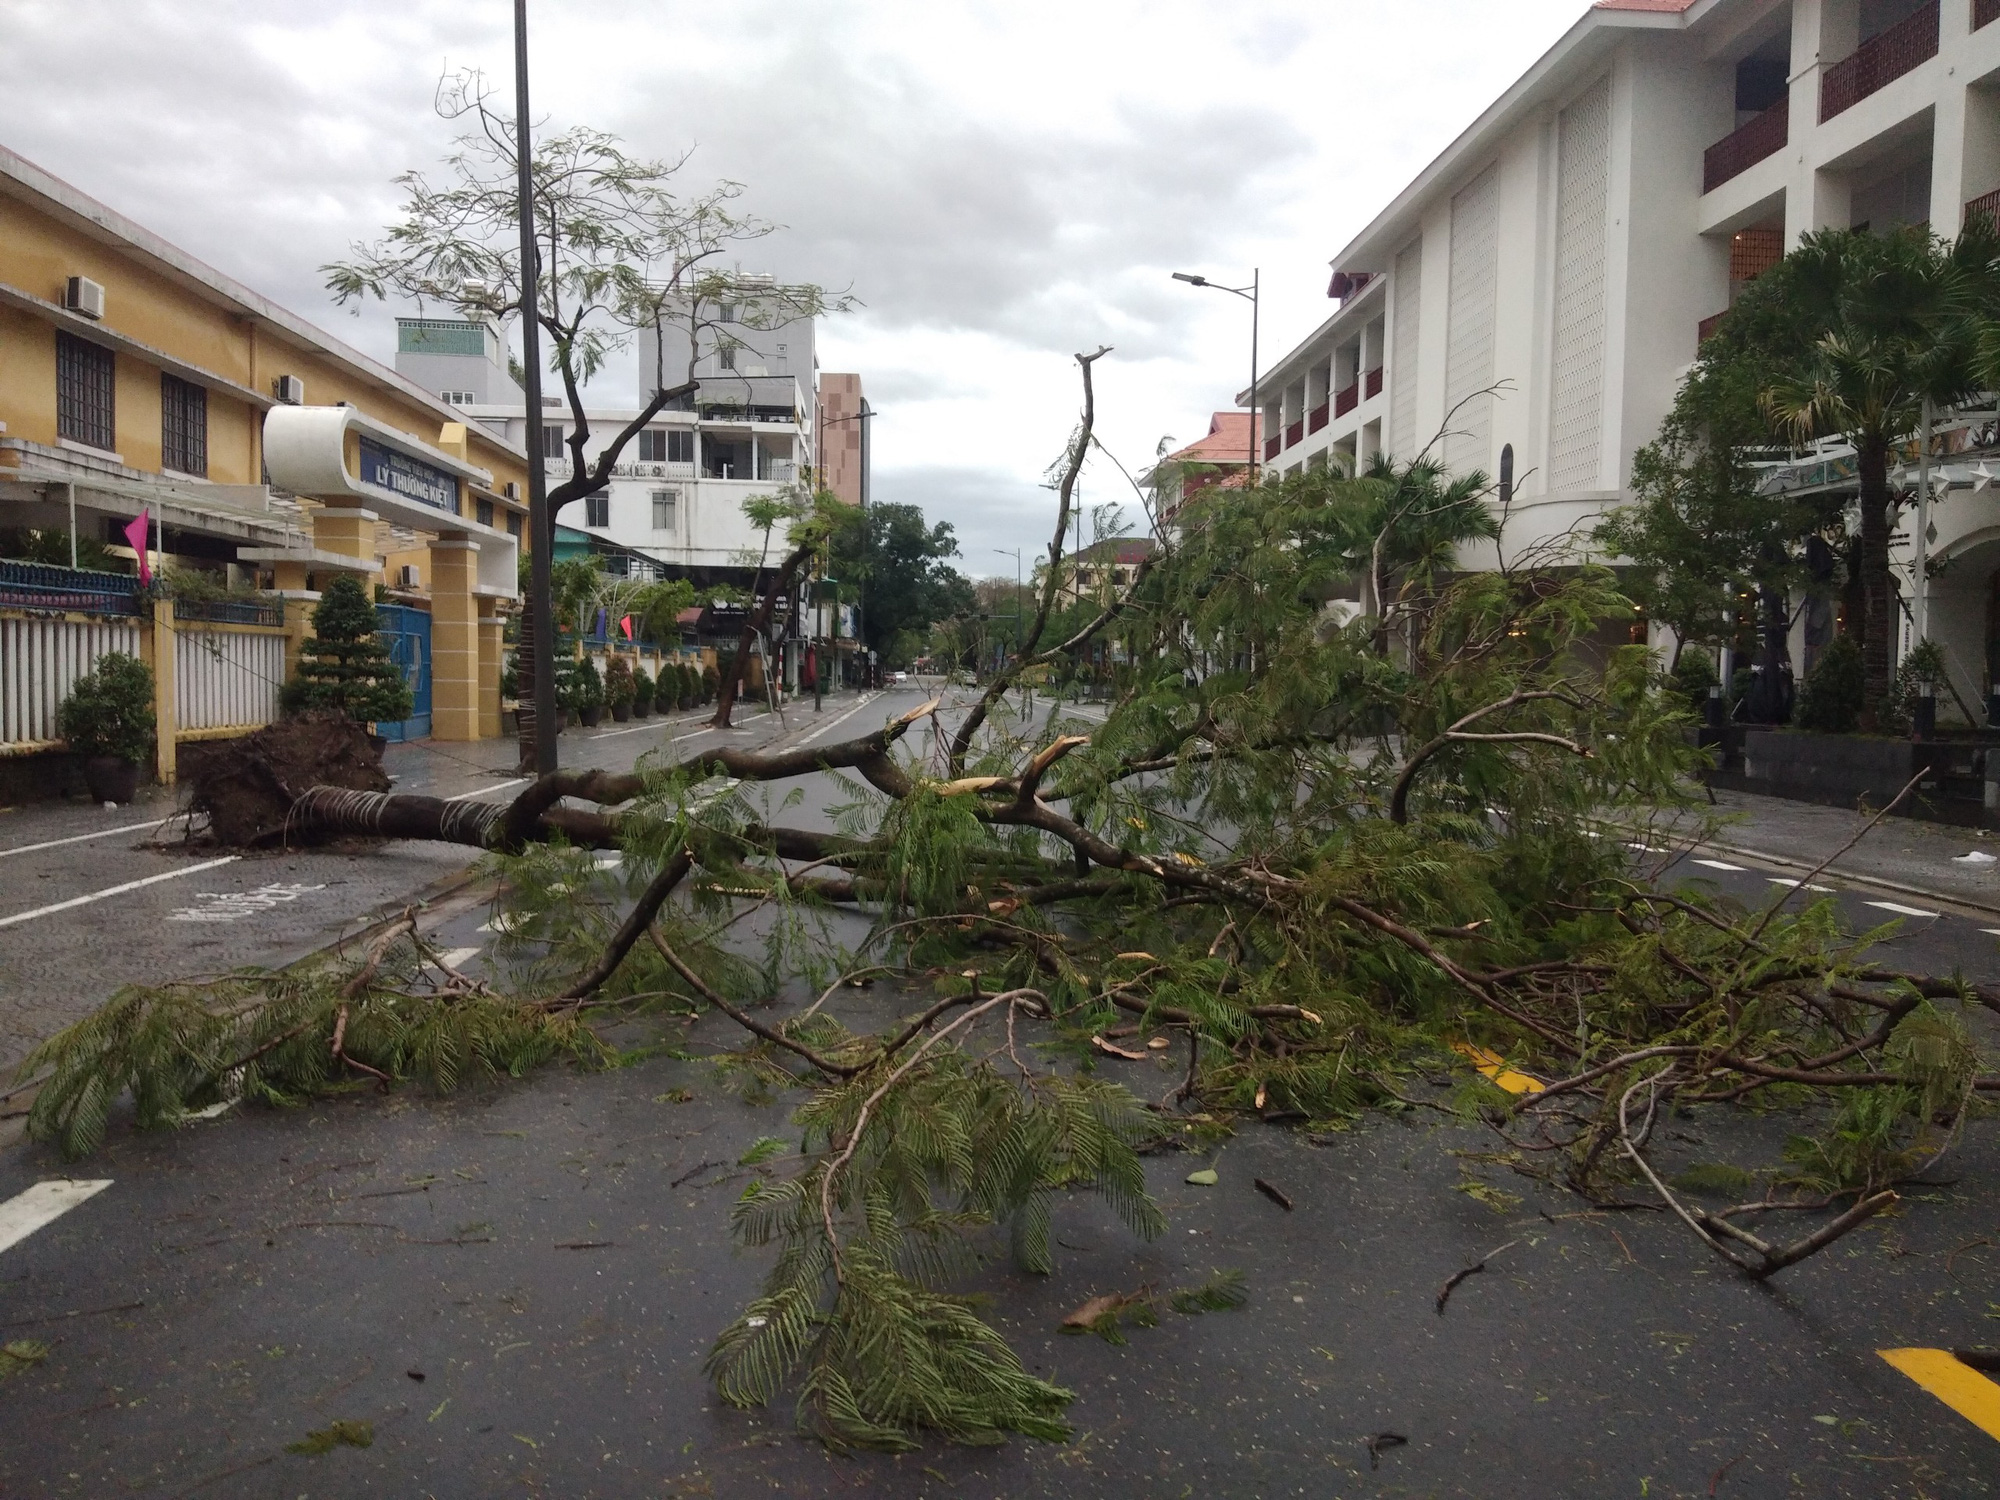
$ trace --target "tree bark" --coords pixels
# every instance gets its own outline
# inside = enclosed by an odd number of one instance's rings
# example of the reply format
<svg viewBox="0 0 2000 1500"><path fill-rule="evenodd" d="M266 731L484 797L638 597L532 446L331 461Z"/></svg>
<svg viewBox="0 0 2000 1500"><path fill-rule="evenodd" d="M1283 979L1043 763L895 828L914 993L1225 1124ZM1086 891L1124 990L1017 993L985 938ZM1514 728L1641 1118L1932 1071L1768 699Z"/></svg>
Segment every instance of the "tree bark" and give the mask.
<svg viewBox="0 0 2000 1500"><path fill-rule="evenodd" d="M747 669L750 650L756 637L767 629L779 594L790 587L797 571L812 554L811 547L801 547L793 552L782 565L778 576L765 593L754 615L746 620L731 669L722 676L715 715L711 721L711 728L726 729L731 727L731 715L742 678Z"/></svg>
<svg viewBox="0 0 2000 1500"><path fill-rule="evenodd" d="M1880 708L1886 703L1890 689L1896 621L1897 598L1889 562L1891 524L1887 475L1887 446L1880 439L1867 439L1857 445L1856 459L1860 509L1860 564L1863 602L1862 646L1865 700L1862 726L1871 729L1878 727Z"/></svg>

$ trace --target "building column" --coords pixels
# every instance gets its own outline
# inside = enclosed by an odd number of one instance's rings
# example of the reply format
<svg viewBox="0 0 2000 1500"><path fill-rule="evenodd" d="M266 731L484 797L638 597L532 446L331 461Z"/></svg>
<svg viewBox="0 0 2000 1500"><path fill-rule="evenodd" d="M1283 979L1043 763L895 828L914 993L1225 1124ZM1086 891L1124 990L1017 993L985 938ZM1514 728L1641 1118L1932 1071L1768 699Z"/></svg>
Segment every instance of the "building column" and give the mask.
<svg viewBox="0 0 2000 1500"><path fill-rule="evenodd" d="M462 535L446 534L430 543L432 638L432 735L440 741L472 741L481 737L480 698L482 672L478 603L475 593L479 544Z"/></svg>
<svg viewBox="0 0 2000 1500"><path fill-rule="evenodd" d="M162 595L152 601L149 664L153 672L156 725L156 778L163 785L173 785L177 776L177 639L173 600Z"/></svg>
<svg viewBox="0 0 2000 1500"><path fill-rule="evenodd" d="M325 507L312 514L313 545L316 549L361 560L372 560L374 555L375 526L379 518L376 513L365 509Z"/></svg>
<svg viewBox="0 0 2000 1500"><path fill-rule="evenodd" d="M478 723L480 738L499 738L502 733L500 686L504 659L504 622L498 612L498 600L482 597L476 600L478 615L477 627L479 654L478 695Z"/></svg>

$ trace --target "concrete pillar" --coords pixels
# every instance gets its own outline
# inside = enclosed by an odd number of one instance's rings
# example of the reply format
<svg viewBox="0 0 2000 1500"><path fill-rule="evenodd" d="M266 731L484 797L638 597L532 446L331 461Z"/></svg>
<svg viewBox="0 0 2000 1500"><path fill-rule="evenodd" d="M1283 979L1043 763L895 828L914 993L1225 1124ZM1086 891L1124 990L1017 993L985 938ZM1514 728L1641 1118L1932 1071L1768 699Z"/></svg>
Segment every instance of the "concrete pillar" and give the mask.
<svg viewBox="0 0 2000 1500"><path fill-rule="evenodd" d="M156 778L163 785L174 784L177 774L176 738L178 705L176 626L173 601L165 596L153 599L151 629L146 633L151 647L147 657L154 677L154 708L156 719Z"/></svg>
<svg viewBox="0 0 2000 1500"><path fill-rule="evenodd" d="M504 656L504 622L498 612L498 601L490 598L477 598L477 624L479 653L478 706L479 734L481 738L499 738L502 732L500 687Z"/></svg>
<svg viewBox="0 0 2000 1500"><path fill-rule="evenodd" d="M328 507L317 511L312 515L313 541L317 549L357 559L372 560L374 553L375 526L379 518L376 513L363 509L336 508Z"/></svg>
<svg viewBox="0 0 2000 1500"><path fill-rule="evenodd" d="M440 741L471 741L480 738L481 647L479 637L478 599L472 591L477 581L478 542L450 533L433 541L430 546L432 637L432 735Z"/></svg>

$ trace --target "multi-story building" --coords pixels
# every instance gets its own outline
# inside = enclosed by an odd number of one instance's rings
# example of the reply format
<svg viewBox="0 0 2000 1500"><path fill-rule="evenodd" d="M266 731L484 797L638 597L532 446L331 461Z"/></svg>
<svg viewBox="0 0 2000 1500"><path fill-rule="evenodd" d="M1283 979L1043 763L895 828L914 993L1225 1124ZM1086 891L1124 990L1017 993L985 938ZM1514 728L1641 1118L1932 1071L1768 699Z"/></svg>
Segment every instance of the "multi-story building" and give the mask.
<svg viewBox="0 0 2000 1500"><path fill-rule="evenodd" d="M398 641L424 711L401 731L468 740L500 732L501 602L513 598L527 454L451 405L12 153L0 148L0 528L107 548L124 562L206 573L212 582L268 590L264 600L216 604L142 594L129 574L0 562L0 757L29 757L54 749L54 707L105 649L140 650L152 663L159 695L161 776L173 776L175 742L242 732L271 720L323 581L341 572L388 584L411 607Z"/></svg>
<svg viewBox="0 0 2000 1500"><path fill-rule="evenodd" d="M1943 235L2000 199L2000 4L1993 0L1601 0L1332 259L1334 313L1267 372L1263 458L1271 473L1432 450L1457 470L1496 471L1503 447L1512 445L1518 487L1501 546L1509 554L1589 528L1606 507L1628 498L1633 453L1654 437L1705 330L1744 284L1812 229L1927 222ZM1934 505L1938 553L1955 564L1934 586L1936 633L1954 635L1967 685L1983 700L1985 610L2000 563L2000 518L1984 495Z"/></svg>
<svg viewBox="0 0 2000 1500"><path fill-rule="evenodd" d="M1213 412L1208 432L1201 438L1165 455L1142 480L1153 495L1157 524L1163 529L1173 524L1176 513L1189 497L1208 487L1238 487L1258 465L1257 451L1262 442L1261 421L1252 413L1240 411Z"/></svg>
<svg viewBox="0 0 2000 1500"><path fill-rule="evenodd" d="M822 486L850 505L865 507L870 497L872 421L874 413L864 393L860 374L827 372L820 375L817 449L823 456Z"/></svg>
<svg viewBox="0 0 2000 1500"><path fill-rule="evenodd" d="M679 317L667 321L663 337L643 329L635 339L640 391L650 394L695 379L701 383L695 396L674 398L621 453L608 488L564 509L559 523L658 564L664 572L702 582L745 582L768 540L743 512L746 499L774 494L800 478L814 461L818 398L812 318L780 323L759 313L754 290L770 278L743 277L746 302L704 309L699 338ZM570 474L574 418L560 397L547 396L532 438L523 411L524 395L508 371L505 338L492 327L463 320L399 318L398 371L452 405L464 418L542 454L552 487ZM589 407L585 453L593 459L639 414L636 408Z"/></svg>

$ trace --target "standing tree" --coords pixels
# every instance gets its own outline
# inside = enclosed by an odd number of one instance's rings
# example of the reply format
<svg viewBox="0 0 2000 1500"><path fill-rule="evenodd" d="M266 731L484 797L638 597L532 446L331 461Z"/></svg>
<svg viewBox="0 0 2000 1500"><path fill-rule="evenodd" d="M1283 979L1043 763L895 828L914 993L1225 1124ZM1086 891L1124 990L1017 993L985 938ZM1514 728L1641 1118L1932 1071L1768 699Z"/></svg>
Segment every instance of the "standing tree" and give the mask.
<svg viewBox="0 0 2000 1500"><path fill-rule="evenodd" d="M734 211L743 186L727 180L692 196L676 196L672 182L686 161L633 158L608 132L577 126L538 141L531 165L539 255L537 320L565 398L569 473L548 491L548 534L530 537L530 546L550 546L561 509L605 489L626 446L664 409L698 389L693 367L728 336L721 321L725 305L748 327L775 327L851 304L809 284L784 284L711 265L719 255L771 233L775 226ZM379 242L355 244L352 259L321 267L337 302L391 295L444 306L478 321L505 319L521 309L517 149L513 117L495 107L483 74L471 70L447 78L438 89L438 113L476 126L457 139L440 184L413 169L395 179L405 194L402 216ZM663 337L637 413L590 457L593 436L582 389L640 329L663 333L669 322L687 329L690 363L669 382ZM537 645L525 628L518 651L523 761L531 759L534 739L532 703ZM524 438L533 461L540 461L540 413L527 414Z"/></svg>
<svg viewBox="0 0 2000 1500"><path fill-rule="evenodd" d="M290 713L318 710L334 711L358 722L394 723L409 717L414 707L410 686L378 638L379 620L364 588L352 574L341 574L326 586L314 615L314 637L303 643L296 675L281 689L281 705Z"/></svg>
<svg viewBox="0 0 2000 1500"><path fill-rule="evenodd" d="M888 662L897 638L920 639L933 624L975 608L973 586L948 561L960 555L951 522L929 523L919 505L877 503L849 515L832 537L830 569L843 584L858 583L865 589L866 606L861 623L862 640Z"/></svg>

